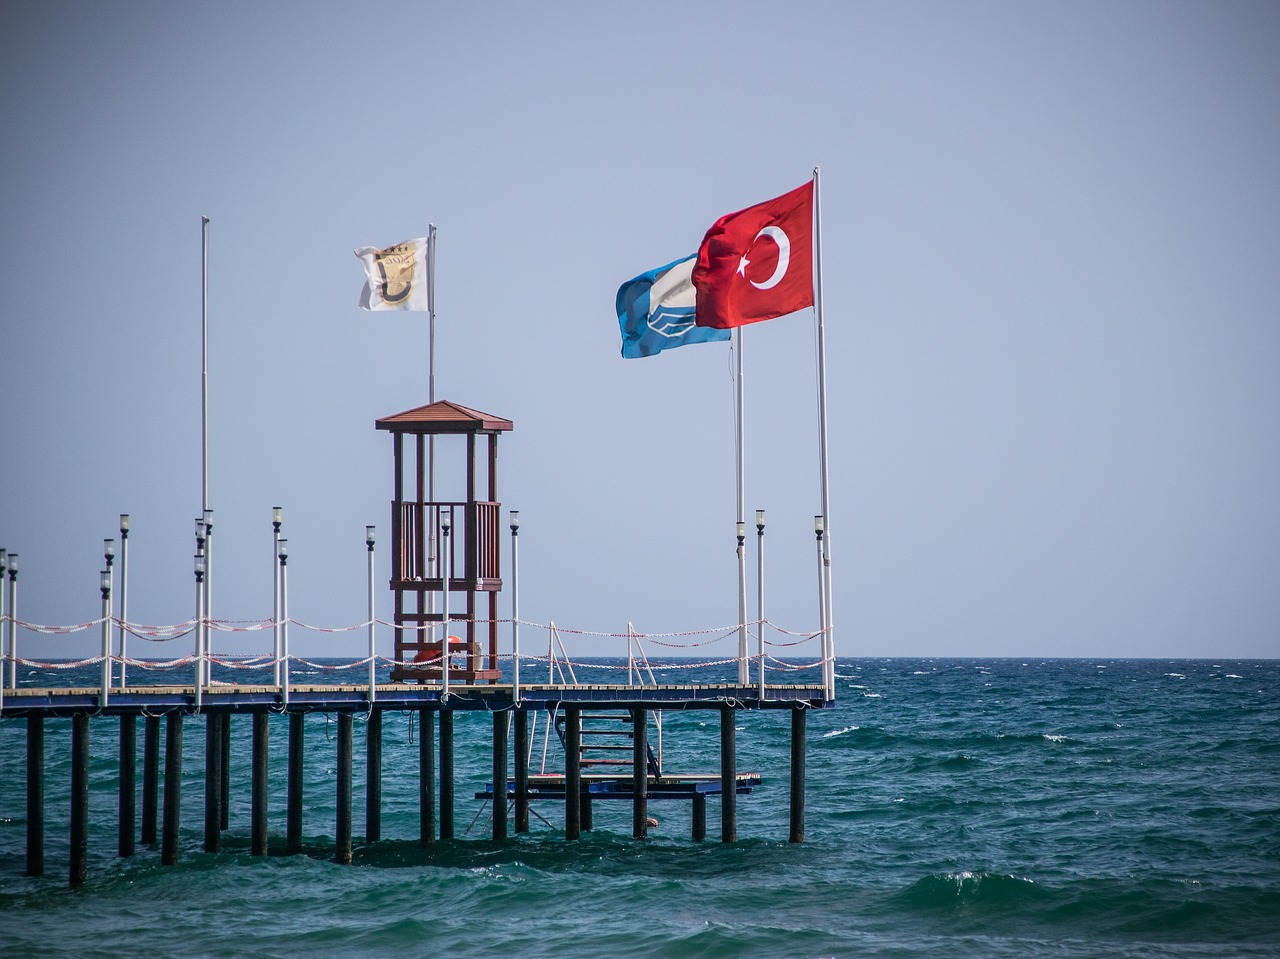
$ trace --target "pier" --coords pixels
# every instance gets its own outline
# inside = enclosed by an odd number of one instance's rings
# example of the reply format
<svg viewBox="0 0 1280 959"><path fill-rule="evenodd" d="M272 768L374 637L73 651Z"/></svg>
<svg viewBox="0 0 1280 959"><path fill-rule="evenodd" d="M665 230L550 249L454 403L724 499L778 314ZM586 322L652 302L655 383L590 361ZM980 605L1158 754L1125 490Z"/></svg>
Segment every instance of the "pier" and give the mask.
<svg viewBox="0 0 1280 959"><path fill-rule="evenodd" d="M367 655L349 665L367 668L367 682L300 686L291 678L290 626L301 627L288 612L288 550L278 506L271 517L278 565L272 621L247 628L271 628L272 652L239 662L215 656L210 631L236 628L209 615L212 510L196 519L195 618L164 629L129 623L123 594L118 617L112 613L114 541L106 540L101 619L79 627L43 628L18 620L16 554L8 554L8 592L0 587L0 640L8 636L0 667L0 725L26 724L26 874L39 877L45 870L47 719L70 719L69 882L76 886L87 881L89 767L93 729L118 722L118 856L134 856L139 846L157 847L163 866L179 860L185 730L203 723L203 851L217 854L229 825L228 794L233 774L250 779L251 855L269 853L268 747L272 734L288 736L285 853L303 851L305 770L309 751L303 718L311 712L336 717L334 859L353 862L353 720L365 717L365 842L381 840L382 718L388 710L413 716L418 729L419 844L456 839L455 718L483 713L492 716L492 777L473 797L490 807L492 840L529 831L532 803L561 808L564 840L573 841L592 828L594 802L629 802L634 840L647 838L650 802L688 804L691 840L706 839L708 798L719 804L721 842L737 841L737 802L765 781L788 778L789 842L804 842L806 716L835 702L829 624L804 638L822 644L817 661L787 663L766 654L763 608L756 623L738 623L720 637L737 639L738 655L697 665L735 672L735 681L660 682L631 625L621 637L627 645L624 683L579 680L554 624L549 625L546 657L521 651L518 606L518 511L510 514L512 616L499 620L501 504L497 500L497 440L512 422L443 400L377 420L376 428L391 433L394 476L391 527L392 657L377 654L373 527L367 527L369 619ZM17 667L52 666L19 656L18 627L52 633L101 627L101 655L71 665L101 670L94 686L20 686ZM675 771L663 767L662 716L673 711L699 711L715 716L719 729L719 768ZM781 710L790 714L790 760L788 770L739 770L735 728L741 712ZM434 498L434 445L437 440L465 442L464 495L452 501ZM131 659L124 648L130 634L160 642L193 636L194 653L167 662ZM251 722L249 756L231 755L231 723ZM183 671L191 682L166 686L153 675L138 684L138 670ZM121 514L121 591L127 578L129 516ZM822 517L816 517L821 611L825 609ZM540 769L532 769L533 744L540 723L544 745ZM791 682L804 670L821 671L821 682ZM547 682L529 681L528 668L542 665ZM746 636L755 627L757 654L748 656ZM559 758L548 767L546 744L555 741ZM509 648L500 649L503 624L511 626ZM740 563L746 535L740 522L737 536ZM763 511L756 515L762 551Z"/></svg>
<svg viewBox="0 0 1280 959"><path fill-rule="evenodd" d="M334 859L343 864L352 862L352 816L353 718L367 715L365 743L365 841L380 840L381 713L413 711L419 729L420 845L456 838L453 723L457 714L488 713L493 717L493 779L477 797L493 803L491 838L508 839L508 801L513 805L515 832L528 832L531 801L562 803L564 839L572 841L591 828L592 801L631 802L634 838L646 838L649 801L688 801L691 809L691 839L706 839L706 799L719 798L722 842L737 840L736 800L761 782L762 773L738 770L734 725L741 710L789 710L791 715L790 842L804 840L804 761L806 712L830 704L821 685L769 686L763 699L756 688L728 684L645 686L528 684L515 700L511 684L453 684L446 697L440 685L391 683L368 686L293 686L285 707L281 687L215 686L198 697L195 687L160 686L111 689L105 706L99 688L7 688L1 722L26 725L26 874L44 875L46 718L71 718L69 749L71 754L69 883L86 882L89 757L92 727L107 722L119 723L118 855L133 856L139 844L158 847L162 865L178 862L184 729L204 723L204 851L219 852L221 834L228 828L227 793L232 768L251 777L251 854L268 854L267 746L272 727L288 735L287 852L301 852L303 831L302 772L307 753L302 717L319 711L336 716L335 761L337 784ZM653 768L646 739L654 711L701 710L719 715L721 768L712 773L671 773ZM584 717L603 710L626 716L631 755L617 761L625 770L595 765L581 745ZM529 773L530 716L564 727L563 772ZM229 762L230 722L252 723L252 755ZM143 719L141 818L137 817L137 724Z"/></svg>

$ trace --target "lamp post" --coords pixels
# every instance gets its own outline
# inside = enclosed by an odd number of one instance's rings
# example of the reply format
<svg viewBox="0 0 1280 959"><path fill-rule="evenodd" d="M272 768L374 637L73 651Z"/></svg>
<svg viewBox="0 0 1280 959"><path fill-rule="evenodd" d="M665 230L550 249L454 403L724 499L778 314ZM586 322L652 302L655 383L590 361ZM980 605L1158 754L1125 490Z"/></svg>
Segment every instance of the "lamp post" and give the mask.
<svg viewBox="0 0 1280 959"><path fill-rule="evenodd" d="M739 571L739 605L738 680L740 685L745 686L749 682L748 653L746 618L745 559L745 523L739 520L736 524L737 552Z"/></svg>
<svg viewBox="0 0 1280 959"><path fill-rule="evenodd" d="M825 517L820 514L814 516L814 527L816 539L818 574L819 623L821 634L821 641L820 645L822 661L822 672L824 688L827 684L827 656L828 636L826 616L826 586L824 552Z"/></svg>
<svg viewBox="0 0 1280 959"><path fill-rule="evenodd" d="M518 552L518 535L520 523L520 512L513 509L510 513L510 528L512 539L511 553L512 557L512 626L513 688L512 693L513 701L517 706L520 701L520 672L518 582L519 557Z"/></svg>
<svg viewBox="0 0 1280 959"><path fill-rule="evenodd" d="M450 539L452 512L451 507L441 511L443 565L442 588L443 593L442 608L442 625L443 629L441 662L442 680L441 700L444 701L448 698L450 650L449 619L450 613L449 592L452 569L452 553Z"/></svg>
<svg viewBox="0 0 1280 959"><path fill-rule="evenodd" d="M110 620L111 608L112 574L110 568L110 560L114 556L113 552L108 552L108 568L100 572L100 587L102 602L102 656L100 705L104 708L108 705L110 683L112 674L111 663L111 629Z"/></svg>
<svg viewBox="0 0 1280 959"><path fill-rule="evenodd" d="M366 535L368 582L368 641L369 669L369 702L374 702L376 695L376 655L375 632L375 561L374 552L376 527L372 525L366 525Z"/></svg>
<svg viewBox="0 0 1280 959"><path fill-rule="evenodd" d="M204 681L203 677L204 655L204 619L205 615L204 602L204 581L206 573L206 558L201 547L194 556L194 572L196 583L196 662L195 685L195 703L197 712L201 709Z"/></svg>
<svg viewBox="0 0 1280 959"><path fill-rule="evenodd" d="M211 645L211 632L208 624L212 621L211 589L212 581L212 554L213 510L207 508L202 511L205 530L205 545L206 567L204 582L205 633L206 651L207 656L211 659L212 654ZM212 681L212 662L206 659L206 681Z"/></svg>
<svg viewBox="0 0 1280 959"><path fill-rule="evenodd" d="M9 552L8 557L9 589L9 639L10 661L10 687L16 689L17 653L17 589L18 567L18 554Z"/></svg>
<svg viewBox="0 0 1280 959"><path fill-rule="evenodd" d="M764 604L764 551L765 509L756 509L757 544L757 604L758 608L757 623L757 648L759 680L759 696L763 700L765 693L764 625L765 621Z"/></svg>
<svg viewBox="0 0 1280 959"><path fill-rule="evenodd" d="M119 528L121 539L121 586L119 592L120 657L121 671L120 677L121 689L126 688L128 619L127 618L127 584L128 562L128 535L130 527L130 514L119 514Z"/></svg>
<svg viewBox="0 0 1280 959"><path fill-rule="evenodd" d="M287 707L289 702L288 629L289 622L287 596L287 538L279 538L278 543L279 575L281 603L280 627L281 633L281 645L278 669L280 676L280 685L283 705Z"/></svg>
<svg viewBox="0 0 1280 959"><path fill-rule="evenodd" d="M104 614L104 637L106 641L104 650L106 675L108 682L110 681L112 669L110 662L110 657L113 644L113 630L111 620L111 610L108 604ZM114 575L113 568L115 556L115 542L113 538L104 538L104 559L106 566L106 586L109 594L114 585Z"/></svg>
<svg viewBox="0 0 1280 959"><path fill-rule="evenodd" d="M272 523L274 532L272 560L273 574L273 642L274 686L281 686L281 666L280 571L281 565L278 559L281 539L280 534L282 522L282 507L276 505L272 510Z"/></svg>

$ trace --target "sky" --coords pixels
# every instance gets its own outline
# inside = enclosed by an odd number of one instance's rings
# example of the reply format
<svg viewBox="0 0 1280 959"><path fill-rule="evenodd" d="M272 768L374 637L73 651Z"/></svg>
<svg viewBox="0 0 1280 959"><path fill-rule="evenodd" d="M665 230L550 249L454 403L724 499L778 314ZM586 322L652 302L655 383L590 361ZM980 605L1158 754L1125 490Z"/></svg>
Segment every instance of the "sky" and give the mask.
<svg viewBox="0 0 1280 959"><path fill-rule="evenodd" d="M358 246L386 246L437 230L437 396L514 421L499 443L499 500L521 512L519 595L523 649L544 652L552 620L576 654L625 655L615 632L689 633L649 652L732 657L721 636L737 619L732 358L723 342L622 360L613 298L624 280L694 251L717 217L798 187L820 166L835 638L840 656L1275 657L1280 650L1280 19L1272 2L733 2L639 4L3 3L0 13L0 547L20 554L19 618L64 626L97 617L103 539L130 513L129 619L146 624L180 623L194 614L194 518L201 509L201 218L209 217L209 502L215 513L213 616L251 624L272 614L272 506L284 506L292 617L332 629L365 621L365 524L378 526L378 615L387 620L392 443L373 421L428 402L426 315L361 312ZM766 509L765 610L771 623L803 635L819 626L813 515L820 512L814 314L810 309L745 329L746 510ZM99 642L92 629L62 637L21 633L22 656L87 657ZM361 657L365 634L296 631L297 654ZM220 651L265 652L269 632L219 634ZM186 650L132 643L129 654L169 658ZM749 611L756 611L754 528L750 531ZM442 450L442 489L461 474Z"/></svg>

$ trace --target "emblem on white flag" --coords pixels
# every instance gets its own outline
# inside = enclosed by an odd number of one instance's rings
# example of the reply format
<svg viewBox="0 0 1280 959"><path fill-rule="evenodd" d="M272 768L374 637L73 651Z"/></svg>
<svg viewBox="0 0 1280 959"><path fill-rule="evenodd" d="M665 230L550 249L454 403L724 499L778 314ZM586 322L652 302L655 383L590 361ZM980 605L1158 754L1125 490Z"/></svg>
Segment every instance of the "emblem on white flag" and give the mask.
<svg viewBox="0 0 1280 959"><path fill-rule="evenodd" d="M428 270L428 238L418 238L382 249L363 247L354 250L355 254L361 261L366 273L366 280L358 305L364 310L396 310L429 311Z"/></svg>

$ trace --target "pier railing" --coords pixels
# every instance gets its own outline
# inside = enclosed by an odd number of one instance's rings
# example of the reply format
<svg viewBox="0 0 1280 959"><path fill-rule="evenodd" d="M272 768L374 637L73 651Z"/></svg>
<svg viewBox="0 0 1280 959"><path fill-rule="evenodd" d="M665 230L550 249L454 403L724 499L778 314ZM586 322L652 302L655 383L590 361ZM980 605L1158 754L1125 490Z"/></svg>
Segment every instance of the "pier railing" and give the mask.
<svg viewBox="0 0 1280 959"><path fill-rule="evenodd" d="M0 625L0 637L5 638L0 704L4 708L4 690L37 683L19 681L19 666L27 670L68 670L101 665L101 695L104 706L112 693L132 687L155 685L160 677L171 683L174 674L191 668L197 696L206 689L244 684L279 686L287 704L291 670L303 669L310 675L332 675L334 684L366 686L370 701L377 696L376 670L408 664L377 654L346 660L331 655L306 657L293 653L218 651L213 641L196 639L191 649L171 658L123 656L105 637L97 654L85 657L28 658L20 655L19 630L45 637L68 638L81 634L109 636L116 631L163 647L200 634L245 637L274 632L277 622L270 619L253 622L195 619L167 626L149 626L106 617L67 626L45 626L6 615ZM625 632L597 632L526 621L496 620L522 629L544 631L547 637L546 653L499 653L504 677L498 684L509 682L517 664L526 669L526 684L541 666L547 670L547 684L569 689L602 683L630 689L678 684L691 673L728 672L740 662L733 652L740 625L672 633L640 633L629 623ZM791 632L765 620L744 625L760 637L761 654L751 658L759 682L752 685L763 699L771 687L823 685L824 666L822 632ZM394 628L394 624L377 618L345 627L326 628L289 617L286 622L298 630L322 634L365 633L372 627ZM590 655L569 656L563 637L592 640L601 650ZM356 684L338 675L358 669L374 680ZM136 672L126 673L126 668L151 673L141 683ZM644 643L661 651L657 658L648 655ZM283 682L272 682L271 678L279 665ZM806 647L820 651L815 659L803 654ZM427 665L440 666L441 655ZM718 656L717 646L731 655ZM580 679L578 670L590 671Z"/></svg>

